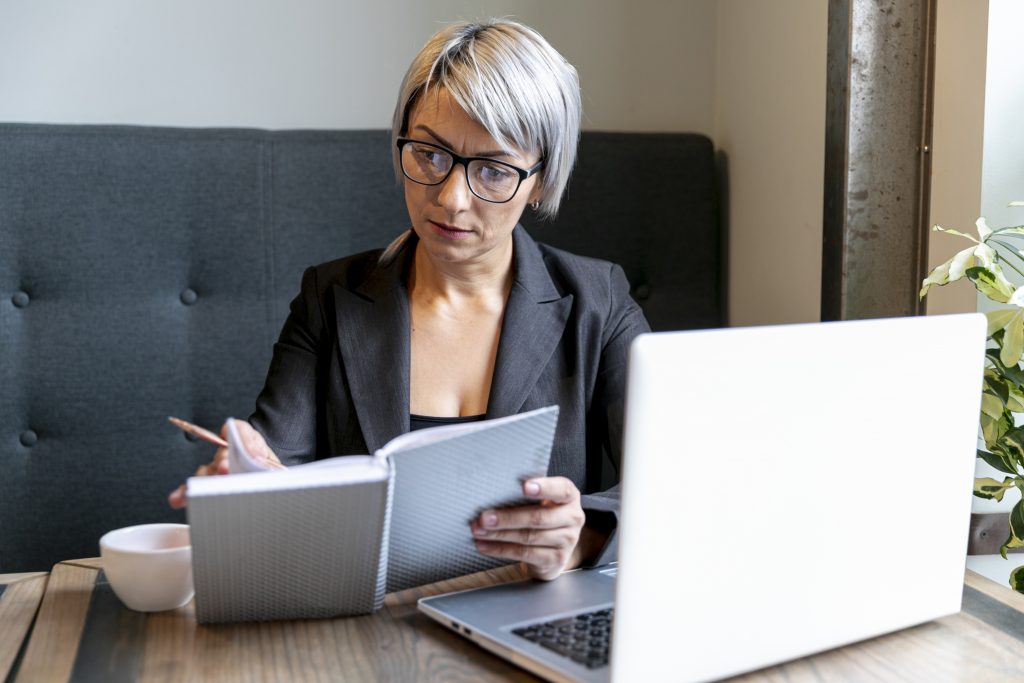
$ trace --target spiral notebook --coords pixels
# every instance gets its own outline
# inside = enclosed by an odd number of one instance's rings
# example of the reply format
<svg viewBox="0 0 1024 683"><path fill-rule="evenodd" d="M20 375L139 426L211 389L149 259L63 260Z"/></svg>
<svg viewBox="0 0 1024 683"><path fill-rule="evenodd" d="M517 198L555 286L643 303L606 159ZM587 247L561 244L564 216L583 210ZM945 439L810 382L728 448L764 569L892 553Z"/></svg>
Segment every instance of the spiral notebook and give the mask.
<svg viewBox="0 0 1024 683"><path fill-rule="evenodd" d="M522 481L546 474L557 421L557 405L517 415L478 422L441 426L400 435L373 455L338 457L280 470L269 470L246 452L233 420L229 420L229 458L233 475L218 477L195 477L188 479L188 517L191 527L196 617L202 623L336 617L368 613L380 607L385 593L491 568L505 562L477 553L468 526L483 509L523 504Z"/></svg>

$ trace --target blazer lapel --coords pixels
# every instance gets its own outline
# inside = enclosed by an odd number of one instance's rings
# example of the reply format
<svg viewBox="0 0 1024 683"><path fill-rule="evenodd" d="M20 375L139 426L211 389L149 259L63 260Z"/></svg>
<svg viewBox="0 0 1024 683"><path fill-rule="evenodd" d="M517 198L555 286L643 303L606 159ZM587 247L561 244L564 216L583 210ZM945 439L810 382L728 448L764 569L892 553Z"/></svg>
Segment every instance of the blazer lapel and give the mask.
<svg viewBox="0 0 1024 683"><path fill-rule="evenodd" d="M572 307L573 295L561 295L550 278L537 245L521 226L517 226L513 233L514 244L515 280L506 306L487 412L489 418L511 415L519 412L559 343Z"/></svg>
<svg viewBox="0 0 1024 683"><path fill-rule="evenodd" d="M352 401L370 455L397 435L409 431L410 324L408 298L402 277L409 255L413 250L407 243L404 254L400 254L389 266L373 270L367 279L353 291L335 284L336 322L341 358L350 389Z"/></svg>

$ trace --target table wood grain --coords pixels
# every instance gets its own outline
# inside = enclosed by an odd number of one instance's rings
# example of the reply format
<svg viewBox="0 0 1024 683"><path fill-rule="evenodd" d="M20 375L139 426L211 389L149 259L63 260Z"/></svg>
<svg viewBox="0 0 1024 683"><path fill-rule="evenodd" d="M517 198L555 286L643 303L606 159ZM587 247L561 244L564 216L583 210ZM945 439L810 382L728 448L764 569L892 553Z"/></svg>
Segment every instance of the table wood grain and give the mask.
<svg viewBox="0 0 1024 683"><path fill-rule="evenodd" d="M537 681L535 677L486 652L417 612L416 601L419 597L522 578L517 568L510 567L388 595L383 609L374 615L339 619L203 626L196 624L191 603L177 610L147 615L124 609L103 580L98 559L63 562L52 571L36 623L19 669L17 681L254 681ZM742 683L877 681L1024 681L1024 597L969 571L965 580L963 612L922 625L735 678Z"/></svg>
<svg viewBox="0 0 1024 683"><path fill-rule="evenodd" d="M442 628L418 612L415 601L420 597L523 578L517 567L508 567L387 595L384 608L374 615L328 620L293 621L203 626L195 622L193 602L177 610L145 615L123 608L103 579L99 559L71 560L55 565L37 623L18 672L17 683L40 681L338 681L536 681L532 675L483 652L461 637Z"/></svg>
<svg viewBox="0 0 1024 683"><path fill-rule="evenodd" d="M34 572L0 575L0 680L6 680L28 634L44 594L48 576L47 572Z"/></svg>

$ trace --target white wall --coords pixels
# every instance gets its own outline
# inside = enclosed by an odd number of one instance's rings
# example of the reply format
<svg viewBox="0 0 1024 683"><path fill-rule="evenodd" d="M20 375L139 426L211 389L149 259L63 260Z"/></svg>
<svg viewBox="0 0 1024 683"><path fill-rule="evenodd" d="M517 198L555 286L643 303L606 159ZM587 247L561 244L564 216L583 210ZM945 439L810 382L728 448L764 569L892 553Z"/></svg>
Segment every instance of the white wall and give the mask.
<svg viewBox="0 0 1024 683"><path fill-rule="evenodd" d="M1024 201L1024 118L1024 89L1021 84L1021 76L1024 72L1024 55L1020 48L1020 32L1024 24L1024 4L1016 0L989 0L986 83L984 90L984 137L980 187L981 211L992 228L1024 224L1024 208L1007 208L1007 202L1014 200ZM1012 569L1024 563L1024 556L1011 554L1008 562L997 555L968 558L968 567L1002 584L1006 582ZM1018 490L1012 489L1001 503L973 498L973 509L977 512L1000 512L1007 514L1020 497ZM977 475L1002 479L1004 475L978 460ZM980 310L1004 308L979 295L975 300ZM1009 278L1018 284L1024 283L1024 278L1017 276L1008 268L1004 268ZM1013 240L1018 249L1024 246L1024 242ZM974 288L966 287L972 294Z"/></svg>
<svg viewBox="0 0 1024 683"><path fill-rule="evenodd" d="M729 306L732 325L816 321L820 318L827 6L815 0L775 0L771 3L740 0L719 0L717 21L716 122L714 140L729 162L730 250ZM937 18L931 221L951 226L972 227L980 206L983 101L985 97L986 0L938 0ZM927 305L931 314L975 310L972 286L933 289ZM943 262L957 246L951 238L935 234L930 241L929 265ZM1024 173L1024 149L1015 148L1017 168ZM1016 125L1014 137L1024 147L1024 126ZM1024 25L1020 20L1003 22L1009 32ZM993 0L1021 10L1024 6L1014 0ZM1007 114L1003 126L1014 127L1016 119ZM1018 54L1016 74L1024 73ZM1017 97L1024 95L1018 84Z"/></svg>
<svg viewBox="0 0 1024 683"><path fill-rule="evenodd" d="M729 175L729 315L732 326L820 320L827 26L827 3L816 0L774 0L770 2L719 0L717 21L716 120L714 139L727 160Z"/></svg>
<svg viewBox="0 0 1024 683"><path fill-rule="evenodd" d="M987 81L985 91L984 137L981 204L983 213L992 227L1024 224L1024 208L1007 208L1007 202L1015 200L1024 201L1024 82L1024 53L1021 49L1020 34L1024 27L1024 4L1018 0L990 0Z"/></svg>
<svg viewBox="0 0 1024 683"><path fill-rule="evenodd" d="M585 98L585 128L636 131L693 131L709 134L727 159L730 178L727 210L731 221L729 303L732 325L816 320L819 316L827 7L823 0L631 0L490 0L363 3L357 0L235 0L158 2L154 0L8 0L0 3L0 121L290 128L386 128L400 79L411 56L440 24L460 18L512 16L538 28L579 70ZM939 74L966 62L970 64L949 88L941 75L937 84L935 182L933 220L969 226L977 211L969 176L980 163L979 142L972 143L981 96L976 75L979 4L976 0L939 0ZM942 312L943 296L961 296L954 308L970 308L970 293L947 288L931 298L929 310ZM960 113L943 120L943 103L960 105ZM945 245L935 239L932 252L942 254Z"/></svg>
<svg viewBox="0 0 1024 683"><path fill-rule="evenodd" d="M195 126L245 126L275 128L387 128L400 80L411 58L431 34L449 20L509 15L539 29L579 70L585 99L586 127L593 129L713 132L715 0L663 2L656 0L562 0L383 2L352 0L235 0L159 2L155 0L10 0L0 3L0 120L65 123L116 123Z"/></svg>
<svg viewBox="0 0 1024 683"><path fill-rule="evenodd" d="M732 232L730 304L735 324L815 319L818 313L824 100L825 4L817 0L777 0L755 3L738 0L631 0L433 1L416 3L365 3L354 0L295 0L291 2L110 0L70 3L57 0L20 0L0 4L0 120L44 122L288 128L374 128L388 125L399 80L413 54L442 23L459 18L512 16L536 27L579 69L585 102L585 125L588 129L690 131L709 134L729 157Z"/></svg>
<svg viewBox="0 0 1024 683"><path fill-rule="evenodd" d="M986 39L988 31L988 0L939 0L937 9L934 105L930 223L974 233L974 221L981 214L982 148L986 84ZM926 302L928 314L962 313L976 310L975 290L967 281L930 289ZM929 270L950 258L954 253L967 246L961 239L932 232L929 238L928 263Z"/></svg>

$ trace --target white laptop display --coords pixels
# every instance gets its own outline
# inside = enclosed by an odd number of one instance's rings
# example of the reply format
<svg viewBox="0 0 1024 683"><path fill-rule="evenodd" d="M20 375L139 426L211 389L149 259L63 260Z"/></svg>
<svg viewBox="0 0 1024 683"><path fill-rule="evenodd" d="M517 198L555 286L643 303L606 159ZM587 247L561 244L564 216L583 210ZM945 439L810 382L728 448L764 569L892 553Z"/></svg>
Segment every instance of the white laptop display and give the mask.
<svg viewBox="0 0 1024 683"><path fill-rule="evenodd" d="M619 529L619 565L571 572L550 583L522 582L421 600L420 610L492 651L551 680L609 681L704 681L730 676L925 622L960 610L970 513L986 326L984 315L973 314L642 335L631 349L624 448L623 497ZM573 649L578 613L613 608L610 665L603 665L599 650ZM567 655L556 652L561 635L571 636Z"/></svg>

